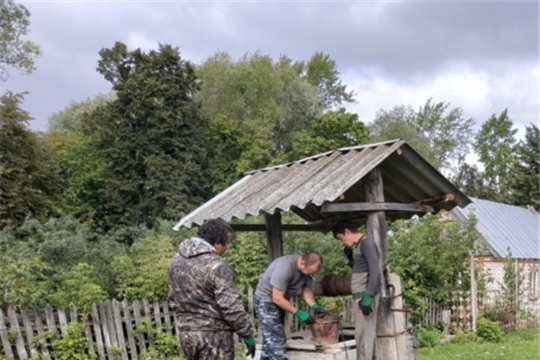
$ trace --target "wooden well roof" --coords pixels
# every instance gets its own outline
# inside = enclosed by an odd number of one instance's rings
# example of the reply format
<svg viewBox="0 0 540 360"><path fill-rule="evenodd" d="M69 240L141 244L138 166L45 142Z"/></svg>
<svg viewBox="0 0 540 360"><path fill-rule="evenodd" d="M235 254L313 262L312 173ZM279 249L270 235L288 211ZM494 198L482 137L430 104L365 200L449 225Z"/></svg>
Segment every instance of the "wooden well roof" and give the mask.
<svg viewBox="0 0 540 360"><path fill-rule="evenodd" d="M293 212L305 220L306 224L324 224L347 218L360 220L367 214L358 210L358 205L365 202L362 180L370 171L378 167L382 174L387 215L387 219L391 220L409 218L416 214L425 214L427 209L435 213L441 210L450 210L456 206L464 207L472 202L446 178L403 140L390 141L338 149L286 164L256 170L245 174L241 179L183 218L175 225L174 230L200 225L208 218L221 218L227 221L265 214L270 215L280 211ZM399 204L407 205L406 209Z"/></svg>

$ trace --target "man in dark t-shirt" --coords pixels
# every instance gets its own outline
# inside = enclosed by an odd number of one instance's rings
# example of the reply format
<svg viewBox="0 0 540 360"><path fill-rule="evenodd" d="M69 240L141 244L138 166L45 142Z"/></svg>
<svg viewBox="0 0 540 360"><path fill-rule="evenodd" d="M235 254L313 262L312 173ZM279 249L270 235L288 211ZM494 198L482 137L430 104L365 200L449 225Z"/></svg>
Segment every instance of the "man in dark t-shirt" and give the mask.
<svg viewBox="0 0 540 360"><path fill-rule="evenodd" d="M351 221L341 221L334 226L333 233L334 237L344 246L344 252L348 259L353 271L351 278L351 289L353 298L358 304L359 310L363 315L356 316L355 331L355 338L357 346L357 359L366 359L371 358L375 344L376 323L379 294L381 286L381 270L383 265L379 249L373 238L358 231Z"/></svg>
<svg viewBox="0 0 540 360"><path fill-rule="evenodd" d="M284 329L284 321L285 311L294 314L302 323L311 324L313 321L309 312L299 309L290 301L291 297L302 294L306 304L310 306L315 316L320 316L324 314L323 310L316 302L312 287L312 276L320 271L322 264L322 256L316 252L309 252L303 255L296 254L283 256L274 260L260 278L254 295L255 307L259 321L263 342L260 360L286 360L286 337Z"/></svg>

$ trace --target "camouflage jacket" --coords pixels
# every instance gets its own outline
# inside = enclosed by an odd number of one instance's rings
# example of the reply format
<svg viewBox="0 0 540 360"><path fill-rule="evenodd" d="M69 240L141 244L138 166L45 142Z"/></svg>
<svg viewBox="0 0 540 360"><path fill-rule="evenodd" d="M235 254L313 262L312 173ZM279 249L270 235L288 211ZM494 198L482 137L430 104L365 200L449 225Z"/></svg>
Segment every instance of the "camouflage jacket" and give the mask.
<svg viewBox="0 0 540 360"><path fill-rule="evenodd" d="M202 239L195 237L182 242L179 246L178 251L173 257L169 266L169 300L176 314L179 331L197 331L230 330L235 332L242 337L253 335L253 330L250 317L244 309L240 293L235 284L236 278L232 267L219 255L215 252L213 246Z"/></svg>

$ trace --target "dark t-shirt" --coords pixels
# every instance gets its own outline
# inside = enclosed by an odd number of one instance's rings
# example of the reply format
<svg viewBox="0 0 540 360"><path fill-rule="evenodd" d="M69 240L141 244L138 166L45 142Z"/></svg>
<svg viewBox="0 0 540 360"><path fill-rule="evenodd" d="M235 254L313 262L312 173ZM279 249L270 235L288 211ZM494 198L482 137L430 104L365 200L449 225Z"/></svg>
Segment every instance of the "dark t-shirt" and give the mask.
<svg viewBox="0 0 540 360"><path fill-rule="evenodd" d="M380 290L381 266L381 261L380 252L377 245L371 236L364 235L357 247L358 253L354 256L353 272L358 273L368 273L367 292L373 295L377 295Z"/></svg>

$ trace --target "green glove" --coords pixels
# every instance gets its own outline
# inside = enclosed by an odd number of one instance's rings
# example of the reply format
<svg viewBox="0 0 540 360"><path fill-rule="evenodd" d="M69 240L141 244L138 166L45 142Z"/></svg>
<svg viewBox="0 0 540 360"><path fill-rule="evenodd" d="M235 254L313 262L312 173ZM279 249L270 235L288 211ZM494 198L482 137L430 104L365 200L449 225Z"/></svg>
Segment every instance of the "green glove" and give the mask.
<svg viewBox="0 0 540 360"><path fill-rule="evenodd" d="M313 313L315 317L320 317L324 316L325 312L322 307L318 304L314 304L312 307Z"/></svg>
<svg viewBox="0 0 540 360"><path fill-rule="evenodd" d="M359 306L363 314L366 316L371 314L373 310L372 309L373 297L372 295L367 293L363 293L362 297L358 303Z"/></svg>
<svg viewBox="0 0 540 360"><path fill-rule="evenodd" d="M314 324L313 323L313 321L309 313L303 310L298 310L295 314L296 317L302 322L308 325Z"/></svg>
<svg viewBox="0 0 540 360"><path fill-rule="evenodd" d="M246 357L250 355L253 359L255 357L256 347L256 341L254 337L250 335L251 336L244 337L243 339L246 345L247 350L246 353Z"/></svg>
<svg viewBox="0 0 540 360"><path fill-rule="evenodd" d="M354 257L353 248L349 246L344 246L343 248L343 252L344 254L348 260L348 265L349 267L353 267L354 261Z"/></svg>

